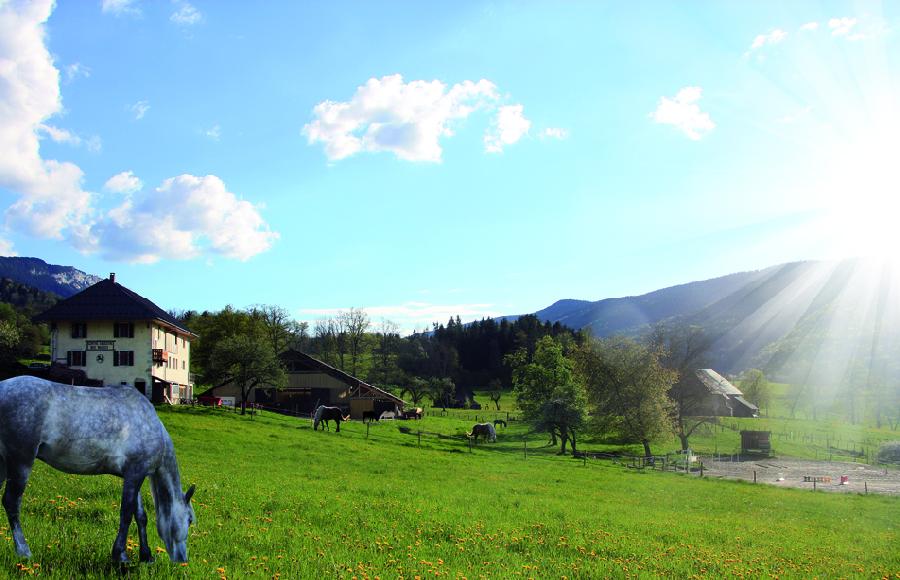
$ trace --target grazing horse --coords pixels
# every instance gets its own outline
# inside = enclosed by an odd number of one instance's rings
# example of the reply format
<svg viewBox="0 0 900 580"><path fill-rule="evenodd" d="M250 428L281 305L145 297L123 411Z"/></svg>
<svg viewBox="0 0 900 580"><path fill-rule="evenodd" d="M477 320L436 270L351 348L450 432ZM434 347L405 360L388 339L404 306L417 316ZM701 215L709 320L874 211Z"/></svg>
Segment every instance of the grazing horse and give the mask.
<svg viewBox="0 0 900 580"><path fill-rule="evenodd" d="M423 412L422 408L417 408L404 411L402 415L404 419L422 419Z"/></svg>
<svg viewBox="0 0 900 580"><path fill-rule="evenodd" d="M466 434L470 437L475 439L476 444L480 435L485 441L496 442L496 432L492 423L480 423L474 425L471 433Z"/></svg>
<svg viewBox="0 0 900 580"><path fill-rule="evenodd" d="M328 423L331 419L337 423L336 432L340 432L340 425L341 421L350 421L350 416L344 416L340 408L336 407L329 407L322 405L316 409L314 416L314 430L316 430L321 422L324 422L323 426L323 430L330 425Z"/></svg>
<svg viewBox="0 0 900 580"><path fill-rule="evenodd" d="M508 427L507 426L507 422L505 420L501 419L495 419L493 422L494 427L501 426L504 428Z"/></svg>
<svg viewBox="0 0 900 580"><path fill-rule="evenodd" d="M140 491L143 481L149 477L151 491L155 505L157 530L173 562L188 562L187 539L190 525L196 516L190 502L195 487L182 494L179 470L172 441L149 400L132 386L96 387L78 387L61 384L30 376L21 376L0 382L0 485L6 481L2 502L7 514L17 554L30 559L31 552L25 539L19 516L23 493L36 458L63 472L88 475L109 474L124 479L118 532L112 548L112 560L118 563L127 563L126 540L132 518L137 522L140 547L139 558L143 563L152 561L146 533L147 518Z"/></svg>
<svg viewBox="0 0 900 580"><path fill-rule="evenodd" d="M371 422L372 421L379 421L379 415L376 411L372 410L370 411L364 411L362 418L364 422L367 421Z"/></svg>

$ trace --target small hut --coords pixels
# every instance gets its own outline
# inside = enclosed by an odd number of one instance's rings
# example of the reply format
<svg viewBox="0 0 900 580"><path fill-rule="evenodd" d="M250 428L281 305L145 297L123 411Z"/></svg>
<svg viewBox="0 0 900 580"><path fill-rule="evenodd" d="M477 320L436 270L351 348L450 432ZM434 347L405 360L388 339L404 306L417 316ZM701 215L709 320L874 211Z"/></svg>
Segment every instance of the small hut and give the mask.
<svg viewBox="0 0 900 580"><path fill-rule="evenodd" d="M753 453L757 453L769 455L771 452L770 435L771 431L740 430L741 440L741 452L744 454Z"/></svg>

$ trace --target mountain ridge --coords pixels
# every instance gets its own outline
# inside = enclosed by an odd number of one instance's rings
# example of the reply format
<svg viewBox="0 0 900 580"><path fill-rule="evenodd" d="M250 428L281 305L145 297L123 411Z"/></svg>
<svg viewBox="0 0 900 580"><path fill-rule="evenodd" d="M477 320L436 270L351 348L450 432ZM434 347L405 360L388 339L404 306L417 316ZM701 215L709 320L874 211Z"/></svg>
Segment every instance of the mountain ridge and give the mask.
<svg viewBox="0 0 900 580"><path fill-rule="evenodd" d="M6 278L56 295L63 298L69 297L100 281L102 278L85 272L71 266L63 266L50 264L39 258L33 257L8 257L0 256L0 278Z"/></svg>

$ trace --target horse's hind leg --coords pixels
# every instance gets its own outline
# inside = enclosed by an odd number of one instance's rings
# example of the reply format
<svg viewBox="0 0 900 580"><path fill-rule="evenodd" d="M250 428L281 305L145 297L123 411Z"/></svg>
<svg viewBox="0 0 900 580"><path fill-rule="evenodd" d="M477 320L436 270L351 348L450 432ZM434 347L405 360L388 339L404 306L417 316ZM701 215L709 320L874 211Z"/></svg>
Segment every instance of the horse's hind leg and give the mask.
<svg viewBox="0 0 900 580"><path fill-rule="evenodd" d="M22 497L33 465L33 461L16 463L11 461L7 458L5 462L6 472L6 485L2 499L2 503L6 511L17 554L22 557L30 558L32 554L25 539L20 520L20 510Z"/></svg>
<svg viewBox="0 0 900 580"><path fill-rule="evenodd" d="M140 547L139 558L141 562L145 562L152 563L153 561L147 539L147 534L146 529L148 520L146 512L143 505L142 495L139 489L136 496L136 508L135 519L137 523Z"/></svg>

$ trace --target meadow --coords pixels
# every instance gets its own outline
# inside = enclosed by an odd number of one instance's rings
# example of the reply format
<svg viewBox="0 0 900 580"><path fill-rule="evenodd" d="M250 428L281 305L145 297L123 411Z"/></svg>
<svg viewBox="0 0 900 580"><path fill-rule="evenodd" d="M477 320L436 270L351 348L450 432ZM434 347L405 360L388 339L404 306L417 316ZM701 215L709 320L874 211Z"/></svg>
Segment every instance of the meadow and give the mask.
<svg viewBox="0 0 900 580"><path fill-rule="evenodd" d="M412 421L382 422L367 428L359 422L344 423L340 432L314 432L308 421L264 412L252 418L214 409L161 407L157 410L175 441L185 485L196 483L195 507L198 520L189 540L189 565L171 565L154 530L149 535L158 560L152 565L133 565L123 572L108 562L117 523L121 481L111 477L70 476L38 463L24 498L23 523L35 557L30 562L16 559L6 524L0 525L0 576L179 578L462 578L576 578L665 576L678 577L900 577L900 501L897 497L825 494L667 473L634 471L606 461L580 461L556 456L543 435L528 436L522 423L512 422L495 444L479 444L471 451L461 434L472 426L464 411ZM133 526L128 551L136 558L136 533ZM524 437L529 437L527 460L522 454Z"/></svg>

